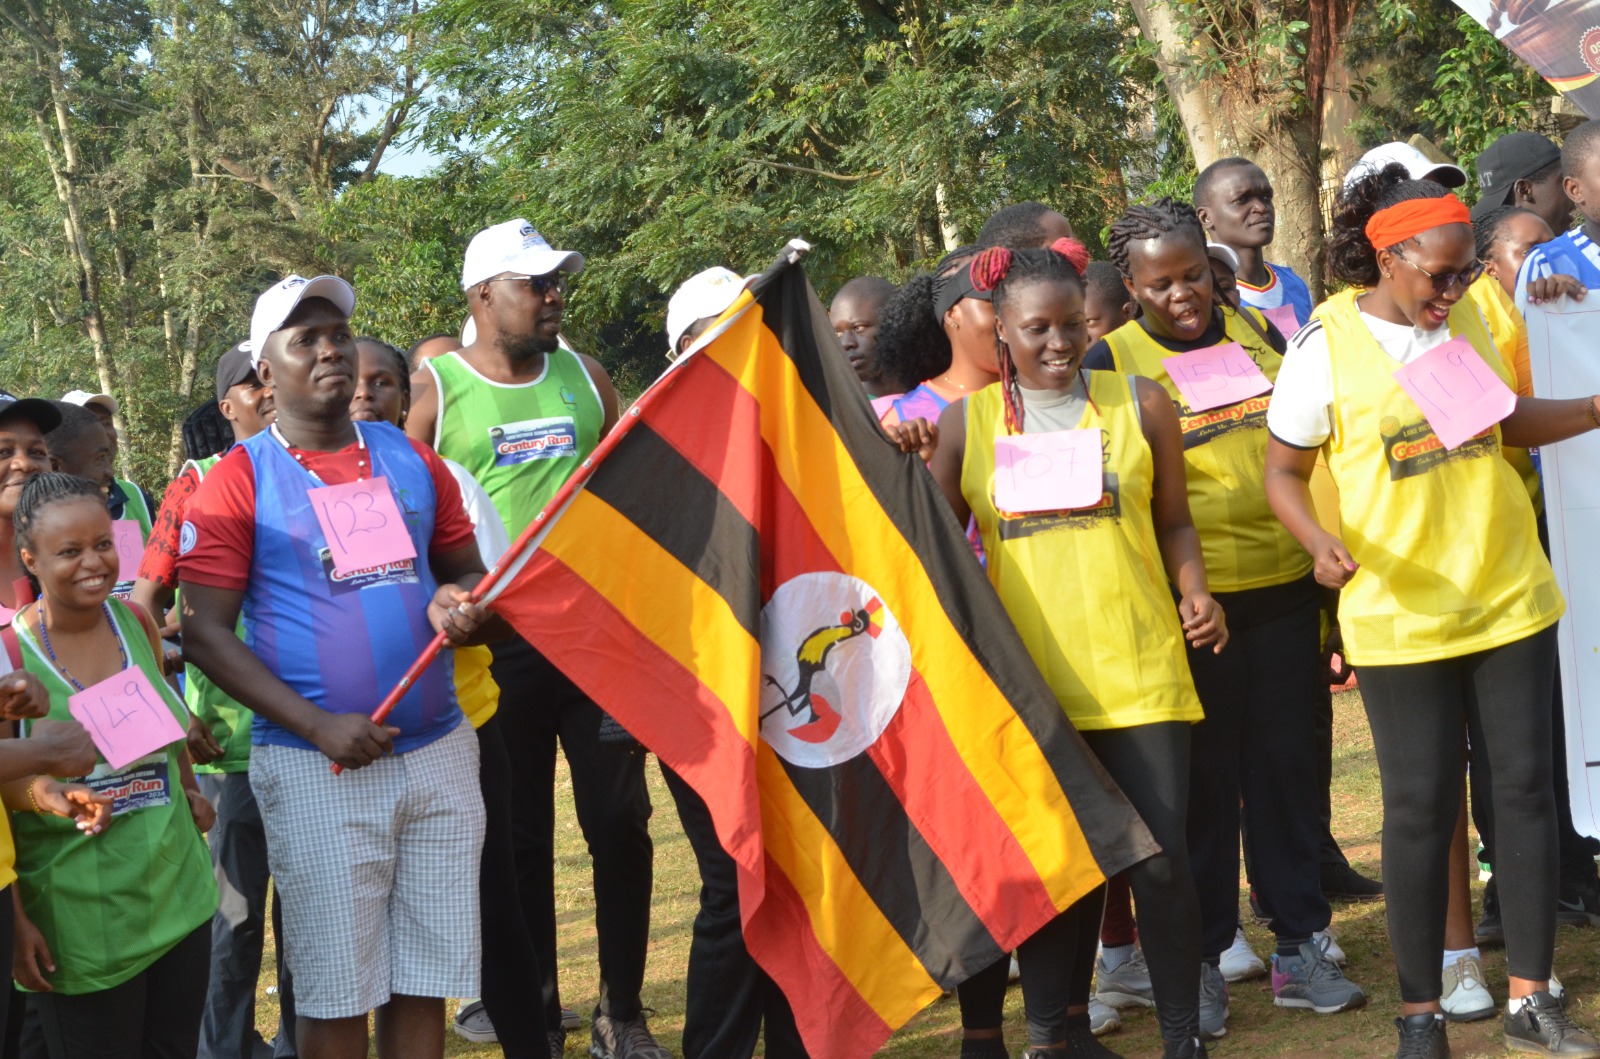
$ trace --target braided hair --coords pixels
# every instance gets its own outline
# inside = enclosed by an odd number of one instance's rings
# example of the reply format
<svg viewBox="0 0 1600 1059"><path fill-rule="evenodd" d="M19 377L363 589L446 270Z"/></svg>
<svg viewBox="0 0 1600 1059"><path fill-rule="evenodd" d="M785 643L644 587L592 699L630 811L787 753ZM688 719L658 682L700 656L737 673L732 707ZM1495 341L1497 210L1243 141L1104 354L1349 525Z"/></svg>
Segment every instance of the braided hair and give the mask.
<svg viewBox="0 0 1600 1059"><path fill-rule="evenodd" d="M1393 162L1379 171L1365 175L1344 189L1335 206L1327 253L1330 270L1339 279L1351 285L1370 288L1377 284L1380 274L1376 251L1365 232L1366 224L1377 211L1408 201L1442 197L1450 193L1444 186L1429 180L1413 180L1403 165Z"/></svg>
<svg viewBox="0 0 1600 1059"><path fill-rule="evenodd" d="M89 499L104 508L105 496L100 485L88 479L57 472L45 472L32 477L24 484L13 515L14 535L18 548L34 549L34 533L41 513L52 504L68 500Z"/></svg>
<svg viewBox="0 0 1600 1059"><path fill-rule="evenodd" d="M1151 203L1131 205L1124 215L1110 226L1107 247L1108 257L1123 277L1132 279L1127 247L1130 242L1158 239L1171 235L1191 236L1203 253L1206 242L1204 231L1196 212L1190 204L1167 197L1163 197Z"/></svg>
<svg viewBox="0 0 1600 1059"><path fill-rule="evenodd" d="M1501 206L1490 210L1473 222L1477 257L1481 260L1487 260L1503 237L1506 223L1520 214L1539 218L1532 210L1516 206Z"/></svg>
<svg viewBox="0 0 1600 1059"><path fill-rule="evenodd" d="M970 265L974 287L992 292L992 301L997 318L1002 313L1009 298L1017 289L1032 283L1066 281L1083 288L1083 271L1089 264L1088 251L1078 240L1059 239L1048 249L1027 249L1013 250L1003 247L993 247L983 250ZM1009 433L1023 432L1024 413L1019 382L1008 344L999 337L997 328L996 338L1005 421Z"/></svg>
<svg viewBox="0 0 1600 1059"><path fill-rule="evenodd" d="M929 272L920 273L907 280L885 303L880 312L875 350L880 370L885 377L897 380L909 389L951 370L953 348L935 308L940 280L966 267L977 251L970 244L951 251Z"/></svg>
<svg viewBox="0 0 1600 1059"><path fill-rule="evenodd" d="M410 368L407 354L393 345L375 337L369 336L361 336L356 339L359 353L360 345L365 344L378 348L388 353L394 360L396 375L399 380L400 388L405 397L410 398Z"/></svg>

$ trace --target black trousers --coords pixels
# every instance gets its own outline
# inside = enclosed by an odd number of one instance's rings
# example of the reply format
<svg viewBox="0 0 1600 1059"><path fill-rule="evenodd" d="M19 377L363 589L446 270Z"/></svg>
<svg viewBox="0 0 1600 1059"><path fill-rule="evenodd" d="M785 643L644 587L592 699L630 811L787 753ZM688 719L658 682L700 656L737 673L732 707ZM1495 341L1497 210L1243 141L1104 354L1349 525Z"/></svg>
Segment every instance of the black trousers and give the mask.
<svg viewBox="0 0 1600 1059"><path fill-rule="evenodd" d="M1219 655L1208 648L1189 651L1190 668L1206 717L1193 728L1187 833L1189 854L1203 921L1202 955L1213 964L1233 942L1238 924L1241 796L1252 882L1272 916L1272 930L1284 938L1306 938L1330 925L1331 911L1320 884L1320 849L1323 830L1318 801L1317 685L1323 682L1319 634L1319 590L1310 575L1288 584L1216 595L1227 615L1230 641Z"/></svg>
<svg viewBox="0 0 1600 1059"><path fill-rule="evenodd" d="M1068 1008L1088 1004L1105 890L1102 885L1019 944L1017 953L1030 1047L1058 1044L1065 1039ZM1004 958L960 984L957 991L963 1029L989 1030L1002 1026L1004 999L1009 977L1009 958Z"/></svg>
<svg viewBox="0 0 1600 1059"><path fill-rule="evenodd" d="M790 1006L779 988L749 954L744 941L737 886L736 864L718 842L710 814L702 798L676 773L662 765L662 772L677 807L680 822L697 860L701 879L700 906L694 922L687 972L685 1021L681 1047L684 1059L750 1059L764 1033L766 1059L806 1059L807 1055L796 1027Z"/></svg>
<svg viewBox="0 0 1600 1059"><path fill-rule="evenodd" d="M482 928L482 1000L506 1059L548 1059L547 1024L544 1004L527 1002L544 983L539 956L524 911L516 867L512 823L515 813L512 765L496 715L477 729L480 749L480 783L485 809L485 839L481 858L480 897Z"/></svg>
<svg viewBox="0 0 1600 1059"><path fill-rule="evenodd" d="M1191 724L1180 722L1167 722L1123 728L1081 732L1082 737L1147 825L1163 852L1130 868L1128 874L1140 920L1140 936L1150 972L1162 1037L1167 1041L1185 1040L1198 1034L1202 922L1187 848L1186 821L1189 814ZM1092 963L1093 947L1087 954Z"/></svg>
<svg viewBox="0 0 1600 1059"><path fill-rule="evenodd" d="M1448 854L1459 812L1462 730L1487 758L1490 776L1487 786L1497 826L1497 869L1509 975L1538 981L1549 977L1554 943L1557 887L1557 842L1550 762L1552 738L1549 706L1556 652L1555 626L1517 642L1456 658L1404 665L1362 667L1362 690L1380 769L1384 803L1383 856L1389 932L1405 1003L1426 1003L1440 997L1439 954L1443 948L1448 890Z"/></svg>
<svg viewBox="0 0 1600 1059"><path fill-rule="evenodd" d="M220 901L211 925L212 953L198 1059L252 1059L259 1036L256 1027L256 988L260 974L268 913L269 873L264 826L247 772L199 775L200 787L216 808L216 821L208 836ZM295 1015L292 980L279 943L276 960L280 1019L273 1050L277 1059L292 1059L295 1055ZM275 937L283 938L279 903L272 901L271 914Z"/></svg>
<svg viewBox="0 0 1600 1059"><path fill-rule="evenodd" d="M644 778L645 750L619 730L562 672L524 641L516 638L495 646L491 673L502 691L498 719L522 797L511 819L516 867L525 917L538 954L546 1021L552 1028L559 1025L561 1004L556 979L557 956L554 881L554 785L558 742L569 763L577 818L593 862L593 882L600 976L599 1012L623 1021L638 1017L645 964L653 878L653 847L647 826L651 808Z"/></svg>
<svg viewBox="0 0 1600 1059"><path fill-rule="evenodd" d="M115 987L86 994L39 993L30 995L29 1004L36 1011L50 1059L193 1059L197 1051L211 956L211 924L208 920L137 976Z"/></svg>

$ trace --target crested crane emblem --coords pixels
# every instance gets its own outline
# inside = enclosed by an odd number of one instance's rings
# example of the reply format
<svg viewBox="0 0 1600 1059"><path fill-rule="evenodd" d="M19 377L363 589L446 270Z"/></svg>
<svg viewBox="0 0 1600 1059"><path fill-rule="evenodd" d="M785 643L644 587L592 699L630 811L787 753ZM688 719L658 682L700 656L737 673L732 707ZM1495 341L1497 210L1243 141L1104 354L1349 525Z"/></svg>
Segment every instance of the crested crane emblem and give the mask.
<svg viewBox="0 0 1600 1059"><path fill-rule="evenodd" d="M762 612L761 737L786 761L804 767L827 767L856 757L877 739L898 710L910 677L910 649L897 621L874 589L859 579L842 574L813 572L797 576L779 587Z"/></svg>

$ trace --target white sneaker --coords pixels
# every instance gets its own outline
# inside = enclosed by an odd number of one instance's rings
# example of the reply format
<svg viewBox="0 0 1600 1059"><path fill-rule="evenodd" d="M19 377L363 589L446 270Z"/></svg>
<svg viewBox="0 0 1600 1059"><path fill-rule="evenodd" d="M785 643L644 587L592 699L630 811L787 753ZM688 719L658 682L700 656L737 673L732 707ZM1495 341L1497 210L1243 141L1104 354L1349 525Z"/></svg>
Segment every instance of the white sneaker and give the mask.
<svg viewBox="0 0 1600 1059"><path fill-rule="evenodd" d="M1091 1034L1097 1038L1120 1029L1122 1025L1119 1014L1116 1009L1091 996L1088 1007Z"/></svg>
<svg viewBox="0 0 1600 1059"><path fill-rule="evenodd" d="M1225 980L1231 983L1245 981L1260 977L1267 972L1264 963L1252 950L1241 927L1237 931L1233 944L1221 954L1220 969Z"/></svg>
<svg viewBox="0 0 1600 1059"><path fill-rule="evenodd" d="M1465 1022L1486 1018L1496 1013L1497 1005L1485 982L1480 960L1469 954L1460 957L1443 970L1441 1004L1445 1018L1450 1021Z"/></svg>
<svg viewBox="0 0 1600 1059"><path fill-rule="evenodd" d="M1326 945L1323 950L1327 958L1338 966L1343 967L1347 961L1346 954L1338 944L1330 930L1314 931L1313 938L1313 943L1320 943L1326 938Z"/></svg>

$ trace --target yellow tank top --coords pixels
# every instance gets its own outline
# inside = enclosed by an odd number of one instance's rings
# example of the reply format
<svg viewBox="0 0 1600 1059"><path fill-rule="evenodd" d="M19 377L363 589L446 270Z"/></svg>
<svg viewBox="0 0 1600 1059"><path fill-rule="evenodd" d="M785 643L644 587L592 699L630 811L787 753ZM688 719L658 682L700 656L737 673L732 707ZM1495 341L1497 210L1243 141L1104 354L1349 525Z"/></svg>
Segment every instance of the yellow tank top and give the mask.
<svg viewBox="0 0 1600 1059"><path fill-rule="evenodd" d="M1340 594L1340 623L1349 660L1358 665L1404 664L1456 657L1517 641L1556 622L1565 606L1537 537L1532 506L1516 472L1502 456L1498 425L1449 452L1443 448L1414 402L1392 377L1399 365L1380 347L1355 307L1356 290L1346 290L1318 307L1331 355L1334 398L1332 435L1326 445L1329 467L1339 491L1342 541L1361 567ZM1470 299L1460 300L1447 319L1452 337L1466 337L1491 369L1510 385L1512 381Z"/></svg>
<svg viewBox="0 0 1600 1059"><path fill-rule="evenodd" d="M1188 501L1200 537L1211 590L1229 592L1288 583L1310 572L1312 559L1270 511L1264 488L1264 463L1267 439L1266 418L1271 392L1232 405L1200 412L1191 411L1161 362L1174 354L1155 341L1137 321L1131 321L1106 336L1118 371L1142 375L1163 385L1176 404L1183 433ZM1275 380L1283 358L1239 316L1228 309L1224 313L1226 338L1242 345L1269 380Z"/></svg>
<svg viewBox="0 0 1600 1059"><path fill-rule="evenodd" d="M1151 513L1154 463L1141 427L1131 378L1108 372L1088 372L1090 402L1079 426L1101 430L1104 448L1104 492L1098 506L1058 514L1002 515L994 506L995 440L1006 435L1000 387L989 387L966 398L966 438L961 485L982 537L990 578L1030 654L1046 678L1069 720L1081 730L1111 729L1167 721L1199 721L1203 715L1189 672L1181 629L1158 550Z"/></svg>

